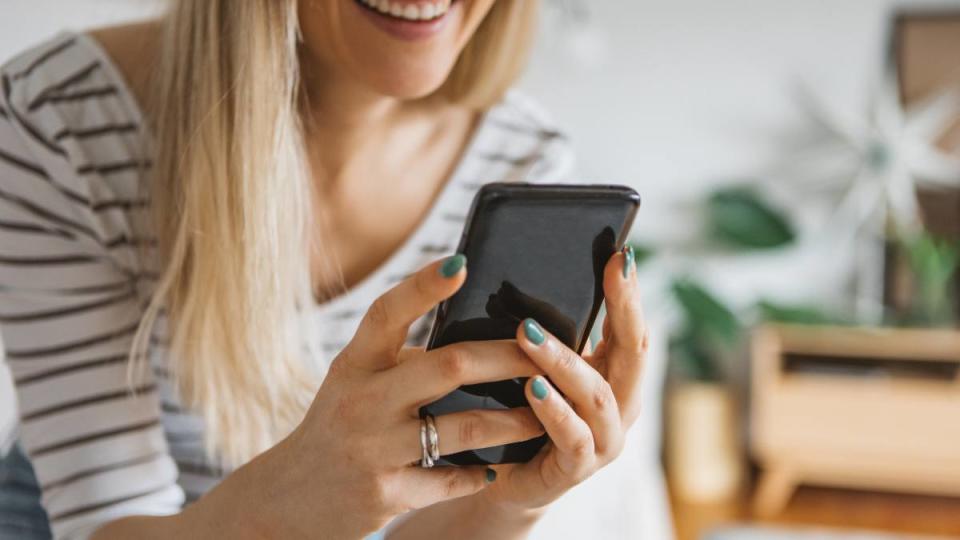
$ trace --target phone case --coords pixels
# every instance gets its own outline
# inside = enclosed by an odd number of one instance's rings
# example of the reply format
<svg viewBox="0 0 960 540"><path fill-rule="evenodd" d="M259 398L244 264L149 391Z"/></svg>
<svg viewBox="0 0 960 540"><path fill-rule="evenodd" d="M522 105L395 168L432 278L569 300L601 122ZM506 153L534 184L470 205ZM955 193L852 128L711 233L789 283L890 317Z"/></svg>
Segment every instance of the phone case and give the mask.
<svg viewBox="0 0 960 540"><path fill-rule="evenodd" d="M515 338L517 327L523 319L531 316L573 350L582 351L603 300L602 276L606 262L624 243L640 203L640 196L630 187L611 185L537 185L517 183L491 183L480 189L473 202L457 252L467 255L468 274L464 286L453 296L440 304L426 349L434 349L457 342ZM504 381L467 385L420 409L421 417L429 413L435 416L473 409L500 409L528 406L523 389L526 377ZM546 435L527 441L442 456L440 465L461 465L524 462L532 458L547 441Z"/></svg>

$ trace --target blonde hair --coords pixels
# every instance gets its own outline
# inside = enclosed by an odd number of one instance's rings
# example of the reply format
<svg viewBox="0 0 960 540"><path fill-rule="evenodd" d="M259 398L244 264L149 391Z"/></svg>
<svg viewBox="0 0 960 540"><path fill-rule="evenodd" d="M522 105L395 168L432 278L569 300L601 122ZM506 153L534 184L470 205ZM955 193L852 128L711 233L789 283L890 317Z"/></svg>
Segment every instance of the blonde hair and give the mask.
<svg viewBox="0 0 960 540"><path fill-rule="evenodd" d="M164 24L149 110L155 141L150 197L162 266L158 284L135 337L131 354L132 366L144 357L157 316L165 309L170 323L170 369L184 404L203 415L206 434L205 445L208 456L228 466L239 466L278 441L300 422L323 377L305 361L299 311L314 302L310 274L310 243L315 241L316 224L309 205L312 189L304 152L300 115L301 91L298 66L297 0L174 0ZM521 71L533 35L537 3L529 0L499 0L494 4L438 93L457 103L481 110L498 100Z"/></svg>

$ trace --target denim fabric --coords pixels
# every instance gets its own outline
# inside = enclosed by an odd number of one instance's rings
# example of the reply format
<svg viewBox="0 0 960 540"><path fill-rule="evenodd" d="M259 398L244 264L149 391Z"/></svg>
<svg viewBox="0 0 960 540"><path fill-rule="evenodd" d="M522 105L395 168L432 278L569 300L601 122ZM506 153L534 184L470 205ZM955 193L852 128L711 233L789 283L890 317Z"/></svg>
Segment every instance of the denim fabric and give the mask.
<svg viewBox="0 0 960 540"><path fill-rule="evenodd" d="M0 456L0 540L49 540L52 536L47 516L40 503L40 490L32 466L18 445L14 445L8 456Z"/></svg>

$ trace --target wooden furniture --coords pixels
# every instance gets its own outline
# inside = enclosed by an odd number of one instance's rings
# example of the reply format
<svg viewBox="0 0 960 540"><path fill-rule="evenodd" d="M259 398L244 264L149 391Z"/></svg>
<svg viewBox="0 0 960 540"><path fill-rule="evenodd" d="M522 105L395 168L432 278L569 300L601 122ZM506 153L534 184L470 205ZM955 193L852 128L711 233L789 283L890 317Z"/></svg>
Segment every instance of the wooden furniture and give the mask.
<svg viewBox="0 0 960 540"><path fill-rule="evenodd" d="M754 497L754 512L765 517L783 510L798 484L807 484L960 496L960 330L882 329L777 325L759 327L752 338L751 450L762 471Z"/></svg>
<svg viewBox="0 0 960 540"><path fill-rule="evenodd" d="M753 512L747 495L707 504L688 502L675 495L671 484L671 508L673 515L676 540L704 540L715 530L746 524L786 529L843 530L863 534L865 530L891 534L892 538L907 539L960 538L960 498L901 494L807 486L800 486L786 510L775 516L760 517Z"/></svg>

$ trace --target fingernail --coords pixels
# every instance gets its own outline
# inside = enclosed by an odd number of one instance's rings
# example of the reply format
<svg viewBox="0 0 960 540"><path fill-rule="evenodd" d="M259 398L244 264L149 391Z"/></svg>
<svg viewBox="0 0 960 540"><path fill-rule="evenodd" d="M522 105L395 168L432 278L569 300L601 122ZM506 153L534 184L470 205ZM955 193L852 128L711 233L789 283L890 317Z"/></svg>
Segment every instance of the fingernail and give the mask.
<svg viewBox="0 0 960 540"><path fill-rule="evenodd" d="M626 245L623 249L624 256L623 273L623 278L628 278L631 270L635 263L634 250L632 246Z"/></svg>
<svg viewBox="0 0 960 540"><path fill-rule="evenodd" d="M537 322L530 318L524 319L524 332L528 340L535 345L541 345L545 340L545 335Z"/></svg>
<svg viewBox="0 0 960 540"><path fill-rule="evenodd" d="M539 400L544 400L547 396L549 392L549 388L545 380L540 376L536 376L533 381L531 385L531 390L534 396Z"/></svg>
<svg viewBox="0 0 960 540"><path fill-rule="evenodd" d="M457 254L446 258L439 268L439 273L446 278L450 278L459 273L466 263L466 257L462 254Z"/></svg>
<svg viewBox="0 0 960 540"><path fill-rule="evenodd" d="M487 468L486 471L486 481L488 484L493 482L496 480L497 476L497 472L491 468Z"/></svg>

